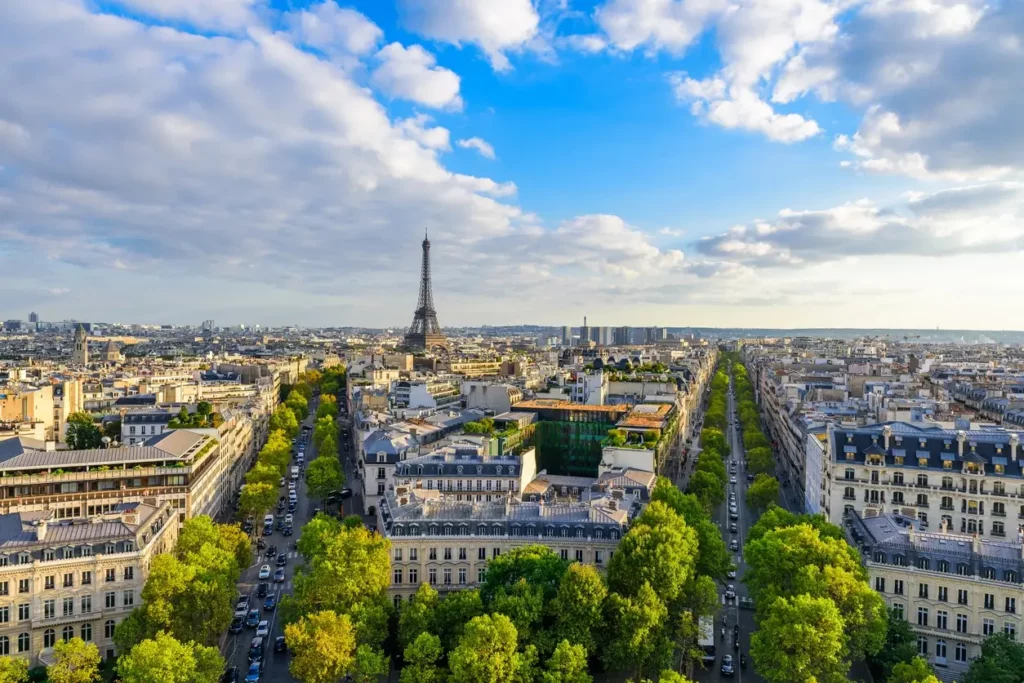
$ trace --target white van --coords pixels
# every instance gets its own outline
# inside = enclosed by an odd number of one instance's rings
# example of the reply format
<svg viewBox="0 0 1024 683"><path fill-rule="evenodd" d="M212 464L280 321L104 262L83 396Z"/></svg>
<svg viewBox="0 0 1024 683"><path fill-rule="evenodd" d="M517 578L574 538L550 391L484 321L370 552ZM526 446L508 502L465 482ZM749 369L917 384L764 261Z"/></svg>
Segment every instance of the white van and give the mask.
<svg viewBox="0 0 1024 683"><path fill-rule="evenodd" d="M298 479L299 477L299 467L295 466L291 467L291 478L293 481Z"/></svg>
<svg viewBox="0 0 1024 683"><path fill-rule="evenodd" d="M270 514L267 514L264 519L264 526L273 526L274 522L274 515Z"/></svg>

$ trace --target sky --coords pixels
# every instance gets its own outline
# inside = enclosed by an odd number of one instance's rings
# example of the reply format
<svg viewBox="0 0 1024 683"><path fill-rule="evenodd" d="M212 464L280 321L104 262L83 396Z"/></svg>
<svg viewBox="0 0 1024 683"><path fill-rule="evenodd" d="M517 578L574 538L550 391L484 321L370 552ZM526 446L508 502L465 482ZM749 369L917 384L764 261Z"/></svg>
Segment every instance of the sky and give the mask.
<svg viewBox="0 0 1024 683"><path fill-rule="evenodd" d="M0 317L120 322L408 326L416 303L422 235L429 230L435 301L442 326L509 324L608 325L1022 329L1013 301L1024 295L1024 36L1024 3L1012 0L90 0L0 1L0 281Z"/></svg>

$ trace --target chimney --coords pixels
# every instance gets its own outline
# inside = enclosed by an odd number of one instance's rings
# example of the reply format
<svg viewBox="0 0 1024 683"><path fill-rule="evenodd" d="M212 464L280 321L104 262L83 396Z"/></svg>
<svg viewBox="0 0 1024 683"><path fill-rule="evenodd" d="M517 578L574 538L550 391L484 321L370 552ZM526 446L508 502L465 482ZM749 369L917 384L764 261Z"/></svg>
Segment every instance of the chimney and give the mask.
<svg viewBox="0 0 1024 683"><path fill-rule="evenodd" d="M1017 433L1012 433L1009 438L1010 452L1011 460L1016 462L1017 458L1017 449L1019 445L1019 437Z"/></svg>
<svg viewBox="0 0 1024 683"><path fill-rule="evenodd" d="M36 531L37 541L41 542L45 540L46 536L47 528L47 519L40 519L36 525Z"/></svg>
<svg viewBox="0 0 1024 683"><path fill-rule="evenodd" d="M975 554L982 554L982 546L981 539L976 532L973 537L972 544L972 549Z"/></svg>

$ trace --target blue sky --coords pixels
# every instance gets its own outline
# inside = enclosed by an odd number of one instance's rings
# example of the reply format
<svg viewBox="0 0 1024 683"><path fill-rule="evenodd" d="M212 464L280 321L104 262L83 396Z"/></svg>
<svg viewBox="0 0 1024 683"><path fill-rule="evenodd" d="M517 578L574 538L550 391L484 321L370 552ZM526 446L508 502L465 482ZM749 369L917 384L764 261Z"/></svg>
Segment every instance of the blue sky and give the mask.
<svg viewBox="0 0 1024 683"><path fill-rule="evenodd" d="M1023 155L1024 52L1012 46L1024 29L1021 3L944 0L552 0L407 0L284 2L261 0L43 0L0 7L0 134L0 263L9 274L2 315L127 321L406 325L415 299L420 234L429 226L434 247L435 293L443 324L574 323L587 314L595 324L802 326L951 326L985 328L1015 328L987 292L1024 293L1024 279L1003 276L1015 269L1024 241Z"/></svg>

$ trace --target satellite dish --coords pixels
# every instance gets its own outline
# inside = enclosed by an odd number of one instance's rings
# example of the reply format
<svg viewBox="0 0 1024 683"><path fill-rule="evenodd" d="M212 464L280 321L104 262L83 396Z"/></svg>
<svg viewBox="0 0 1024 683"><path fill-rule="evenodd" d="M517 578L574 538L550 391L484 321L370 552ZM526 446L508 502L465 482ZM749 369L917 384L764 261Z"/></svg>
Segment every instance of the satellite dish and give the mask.
<svg viewBox="0 0 1024 683"><path fill-rule="evenodd" d="M104 448L108 448L110 443L111 443L111 438L107 436L103 436L101 440L104 446Z"/></svg>

